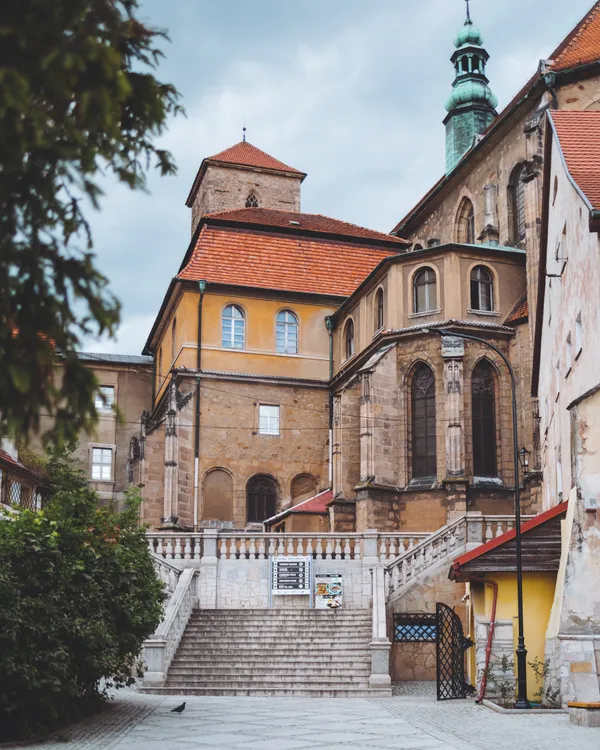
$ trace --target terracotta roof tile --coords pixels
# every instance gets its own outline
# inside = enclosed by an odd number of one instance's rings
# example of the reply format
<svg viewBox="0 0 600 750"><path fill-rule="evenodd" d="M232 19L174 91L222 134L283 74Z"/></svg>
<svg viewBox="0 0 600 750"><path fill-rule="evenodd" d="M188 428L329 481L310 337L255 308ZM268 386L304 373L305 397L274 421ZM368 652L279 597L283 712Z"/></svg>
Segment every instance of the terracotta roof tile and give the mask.
<svg viewBox="0 0 600 750"><path fill-rule="evenodd" d="M206 280L212 283L348 297L378 264L388 256L398 254L394 249L378 248L367 245L328 240L299 235L287 235L257 230L212 226L206 223L202 228L188 263L177 277L183 280Z"/></svg>
<svg viewBox="0 0 600 750"><path fill-rule="evenodd" d="M583 112L567 111L552 111L551 116L566 162L569 173L586 196L594 209L600 210L600 112L596 111Z"/></svg>
<svg viewBox="0 0 600 750"><path fill-rule="evenodd" d="M525 293L514 307L509 315L504 322L505 325L526 320L528 317L528 303L527 296Z"/></svg>
<svg viewBox="0 0 600 750"><path fill-rule="evenodd" d="M20 461L15 459L7 452L1 449L0 450L0 468L3 466L8 467L22 474L26 474L39 480L39 475Z"/></svg>
<svg viewBox="0 0 600 750"><path fill-rule="evenodd" d="M340 235L357 238L370 239L409 246L409 242L401 238L317 214L312 214L261 208L242 208L244 209L233 210L210 214L205 218L221 221L236 222L286 228L296 230L300 233L307 232L317 232Z"/></svg>
<svg viewBox="0 0 600 750"><path fill-rule="evenodd" d="M291 173L298 175L305 175L301 171L291 167L269 155L246 141L242 141L231 147L219 153L205 159L205 162L214 162L276 170Z"/></svg>
<svg viewBox="0 0 600 750"><path fill-rule="evenodd" d="M332 490L325 490L317 495L287 509L265 521L265 526L270 526L292 514L301 513L326 515L329 511L328 505L333 499L333 494Z"/></svg>
<svg viewBox="0 0 600 750"><path fill-rule="evenodd" d="M600 60L600 2L596 2L593 7L576 29L575 33L563 48L559 47L553 58L554 63L553 70L565 70Z"/></svg>

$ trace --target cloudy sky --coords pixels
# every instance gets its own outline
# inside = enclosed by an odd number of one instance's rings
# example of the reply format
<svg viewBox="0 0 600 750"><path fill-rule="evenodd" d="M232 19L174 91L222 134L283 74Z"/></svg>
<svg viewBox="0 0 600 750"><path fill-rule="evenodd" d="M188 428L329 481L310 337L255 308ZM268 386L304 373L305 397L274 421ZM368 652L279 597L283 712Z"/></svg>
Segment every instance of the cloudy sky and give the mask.
<svg viewBox="0 0 600 750"><path fill-rule="evenodd" d="M279 159L309 174L303 185L302 208L387 232L444 172L444 103L451 89L453 38L465 19L465 2L461 0L141 0L141 17L153 26L167 29L171 37L158 75L178 87L188 116L173 120L162 144L171 150L178 164L177 177L149 179L149 194L134 193L107 180L101 212L92 217L97 262L123 304L122 324L115 341L87 341L84 347L93 352L140 353L171 277L176 273L190 239L190 215L184 203L201 159L241 141L243 123L247 124L249 141ZM481 29L491 58L487 73L502 108L591 6L593 0L501 0L471 0L473 19Z"/></svg>

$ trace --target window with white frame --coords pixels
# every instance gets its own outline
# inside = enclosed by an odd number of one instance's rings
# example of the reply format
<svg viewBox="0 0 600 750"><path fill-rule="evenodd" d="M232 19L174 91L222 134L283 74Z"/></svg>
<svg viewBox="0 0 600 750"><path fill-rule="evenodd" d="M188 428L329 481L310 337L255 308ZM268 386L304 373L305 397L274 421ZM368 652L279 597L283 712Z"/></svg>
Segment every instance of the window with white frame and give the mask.
<svg viewBox="0 0 600 750"><path fill-rule="evenodd" d="M98 448L94 447L92 450L92 465L91 469L92 479L96 481L112 481L113 477L113 450L110 448Z"/></svg>
<svg viewBox="0 0 600 750"><path fill-rule="evenodd" d="M259 434L270 435L280 435L280 406L266 405L261 404L259 407Z"/></svg>
<svg viewBox="0 0 600 750"><path fill-rule="evenodd" d="M582 316L580 311L577 317L575 323L575 355L576 357L581 353L582 349Z"/></svg>
<svg viewBox="0 0 600 750"><path fill-rule="evenodd" d="M101 386L95 396L95 407L97 411L104 412L113 412L115 391L114 386Z"/></svg>
<svg viewBox="0 0 600 750"><path fill-rule="evenodd" d="M243 349L245 345L245 320L243 311L237 305L229 305L223 310L222 323L222 344L223 348Z"/></svg>
<svg viewBox="0 0 600 750"><path fill-rule="evenodd" d="M295 314L287 309L278 313L276 319L276 351L280 353L297 354L298 350L298 320Z"/></svg>

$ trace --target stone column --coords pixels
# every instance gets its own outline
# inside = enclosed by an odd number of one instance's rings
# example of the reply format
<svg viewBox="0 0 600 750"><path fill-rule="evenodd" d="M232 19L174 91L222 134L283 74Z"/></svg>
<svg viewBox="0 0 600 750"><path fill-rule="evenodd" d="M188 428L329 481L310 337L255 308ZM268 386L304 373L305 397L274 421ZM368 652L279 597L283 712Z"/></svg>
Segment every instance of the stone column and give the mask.
<svg viewBox="0 0 600 750"><path fill-rule="evenodd" d="M371 391L372 372L367 372L362 375L362 393L360 403L360 451L361 471L360 473L361 481L365 481L374 476L374 456L373 421Z"/></svg>
<svg viewBox="0 0 600 750"><path fill-rule="evenodd" d="M489 184L484 186L484 229L479 238L482 242L498 245L499 241L499 228L497 206L498 186L495 184Z"/></svg>
<svg viewBox="0 0 600 750"><path fill-rule="evenodd" d="M342 451L341 440L340 420L341 414L341 394L335 394L333 398L333 435L332 458L333 467L332 472L332 488L334 496L342 491L341 472L341 449Z"/></svg>
<svg viewBox="0 0 600 750"><path fill-rule="evenodd" d="M464 344L463 340L457 337L445 336L442 340L442 355L444 362L444 381L446 436L446 478L443 483L447 494L447 521L451 520L467 512L467 507L465 469L465 441L463 387L463 370Z"/></svg>
<svg viewBox="0 0 600 750"><path fill-rule="evenodd" d="M541 224L542 185L543 151L545 112L537 112L526 124L524 129L526 140L526 151L527 159L522 180L525 185L526 248L527 252L527 291L529 302L529 322L530 344L532 350L534 342L535 322L538 276L539 252Z"/></svg>
<svg viewBox="0 0 600 750"><path fill-rule="evenodd" d="M163 515L164 519L177 515L177 457L178 451L176 425L177 403L177 393L176 384L172 381L169 386L168 399L168 407L166 415L165 440L165 453L164 498Z"/></svg>
<svg viewBox="0 0 600 750"><path fill-rule="evenodd" d="M197 591L198 605L200 609L218 609L218 560L217 556L218 542L218 529L205 529L203 533L203 554L200 564L200 573L197 579Z"/></svg>

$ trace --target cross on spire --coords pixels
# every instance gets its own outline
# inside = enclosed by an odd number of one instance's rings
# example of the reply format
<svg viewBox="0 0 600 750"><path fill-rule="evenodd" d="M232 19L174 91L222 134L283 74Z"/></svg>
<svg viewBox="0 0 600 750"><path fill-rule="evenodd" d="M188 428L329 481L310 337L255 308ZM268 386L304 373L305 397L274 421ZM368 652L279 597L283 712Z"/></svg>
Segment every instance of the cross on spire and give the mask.
<svg viewBox="0 0 600 750"><path fill-rule="evenodd" d="M466 22L468 23L472 23L471 17L470 14L470 0L466 0L466 7L467 17Z"/></svg>
<svg viewBox="0 0 600 750"><path fill-rule="evenodd" d="M243 127L243 142L246 142L246 133L247 129L245 125Z"/></svg>

